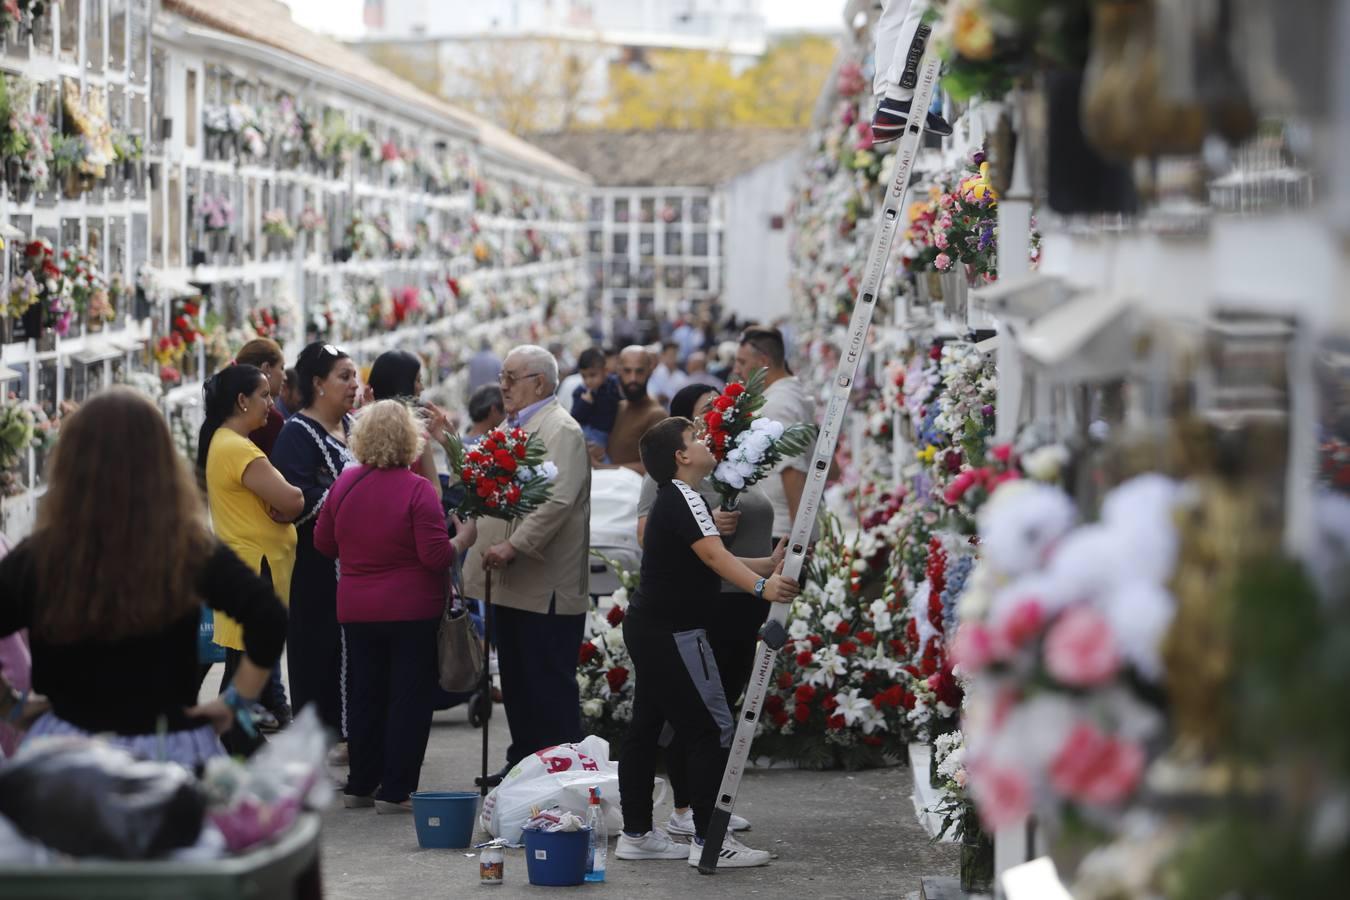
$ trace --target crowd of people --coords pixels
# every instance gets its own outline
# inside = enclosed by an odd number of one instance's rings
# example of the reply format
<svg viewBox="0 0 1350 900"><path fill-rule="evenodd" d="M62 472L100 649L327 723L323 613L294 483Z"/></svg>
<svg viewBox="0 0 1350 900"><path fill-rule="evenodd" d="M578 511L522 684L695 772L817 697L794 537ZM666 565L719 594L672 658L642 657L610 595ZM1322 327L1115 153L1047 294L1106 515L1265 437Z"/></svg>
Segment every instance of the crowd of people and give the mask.
<svg viewBox="0 0 1350 900"><path fill-rule="evenodd" d="M636 531L646 551L626 637L640 676L633 729L622 750L625 823L620 858L694 858L671 834L702 839L729 741L730 712L748 680L756 637L772 600L791 599L797 589L774 572L805 477L796 461L745 494L738 512L712 511L711 459L694 426L727 382L766 369L766 415L796 422L814 418L805 394L787 367L783 335L775 329L751 327L715 373L696 330L685 327L660 344L586 349L563 379L557 355L539 346L518 346L500 360L485 343L468 364L465 420L425 401L420 358L400 350L383 353L365 374L341 347L318 341L303 348L291 369L274 341L254 339L205 384L195 472L177 455L165 420L151 401L124 387L102 391L67 419L48 472L49 487L33 534L0 561L0 636L28 629L32 694L1 696L27 734L102 734L137 753L168 743L167 757L193 768L222 753L251 754L299 708L311 705L339 740L329 762L348 767L344 803L387 813L407 811L419 781L434 710L446 703L437 683L437 626L448 597L482 600L490 580L500 694L512 736L498 778L531 753L583 738L576 672L589 604L590 495L593 471L623 467L645 476ZM503 424L539 436L558 472L549 501L517 522L455 516L456 484L436 449L448 428L470 446ZM663 724L673 724L677 737L664 751L678 806L664 829L652 826L650 796ZM197 655L203 625L225 658L218 697L198 703L208 668ZM760 865L769 855L730 840L723 865Z"/></svg>

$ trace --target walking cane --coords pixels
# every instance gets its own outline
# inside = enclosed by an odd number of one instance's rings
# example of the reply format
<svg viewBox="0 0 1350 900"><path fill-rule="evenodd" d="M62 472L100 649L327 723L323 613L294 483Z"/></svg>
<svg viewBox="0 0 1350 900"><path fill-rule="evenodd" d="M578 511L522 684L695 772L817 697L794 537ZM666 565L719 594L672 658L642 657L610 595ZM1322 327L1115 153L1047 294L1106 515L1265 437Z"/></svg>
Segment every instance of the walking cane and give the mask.
<svg viewBox="0 0 1350 900"><path fill-rule="evenodd" d="M489 757L489 728L492 699L491 694L490 658L492 634L492 609L491 592L492 574L490 569L485 572L484 623L484 649L480 691L481 702L485 703L489 714L482 719L481 776L475 780L480 788L480 796L486 797L490 789L500 784L500 778L488 775Z"/></svg>

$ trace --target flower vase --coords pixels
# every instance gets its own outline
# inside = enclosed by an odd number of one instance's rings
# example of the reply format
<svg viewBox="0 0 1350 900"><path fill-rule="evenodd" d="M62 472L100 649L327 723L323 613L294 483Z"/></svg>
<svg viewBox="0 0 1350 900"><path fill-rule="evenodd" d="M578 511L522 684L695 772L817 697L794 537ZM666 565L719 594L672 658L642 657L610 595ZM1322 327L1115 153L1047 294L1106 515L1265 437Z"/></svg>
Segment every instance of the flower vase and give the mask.
<svg viewBox="0 0 1350 900"><path fill-rule="evenodd" d="M66 198L71 200L78 199L83 193L82 181L78 173L73 170L65 172L63 180L63 193Z"/></svg>
<svg viewBox="0 0 1350 900"><path fill-rule="evenodd" d="M954 268L938 275L938 292L934 299L942 302L945 314L950 318L957 318L964 319L967 301L968 283L967 273L964 269Z"/></svg>
<svg viewBox="0 0 1350 900"><path fill-rule="evenodd" d="M978 813L973 805L968 803L962 817L962 835L960 851L960 882L962 891L968 894L991 894L994 874L994 846L992 837L983 830Z"/></svg>

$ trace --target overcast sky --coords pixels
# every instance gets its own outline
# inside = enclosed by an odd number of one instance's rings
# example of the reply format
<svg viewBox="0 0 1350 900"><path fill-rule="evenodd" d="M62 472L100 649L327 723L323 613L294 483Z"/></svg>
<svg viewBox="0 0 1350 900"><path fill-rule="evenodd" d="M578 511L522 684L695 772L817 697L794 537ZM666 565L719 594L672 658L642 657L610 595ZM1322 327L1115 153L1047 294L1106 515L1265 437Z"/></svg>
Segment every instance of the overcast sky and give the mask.
<svg viewBox="0 0 1350 900"><path fill-rule="evenodd" d="M345 35L355 34L361 30L363 0L285 0L290 4L296 21L314 30ZM765 0L764 6L769 26L773 28L812 27L836 27L840 25L844 0Z"/></svg>

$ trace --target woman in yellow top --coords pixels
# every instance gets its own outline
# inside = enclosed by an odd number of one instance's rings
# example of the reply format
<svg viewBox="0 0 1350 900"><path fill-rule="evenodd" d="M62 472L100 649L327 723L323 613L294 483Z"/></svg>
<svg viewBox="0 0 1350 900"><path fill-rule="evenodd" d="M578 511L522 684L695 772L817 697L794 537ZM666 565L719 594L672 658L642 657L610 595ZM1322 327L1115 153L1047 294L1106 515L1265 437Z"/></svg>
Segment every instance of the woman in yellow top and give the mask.
<svg viewBox="0 0 1350 900"><path fill-rule="evenodd" d="M205 416L199 435L197 466L206 488L213 528L218 537L248 565L270 581L283 604L288 601L295 558L296 530L290 522L302 513L304 500L300 489L289 485L248 435L266 424L272 405L269 378L259 369L250 365L231 365L216 374L204 384ZM214 642L226 648L226 685L243 654L242 630L237 622L218 612L214 616ZM227 749L235 750L226 736Z"/></svg>

